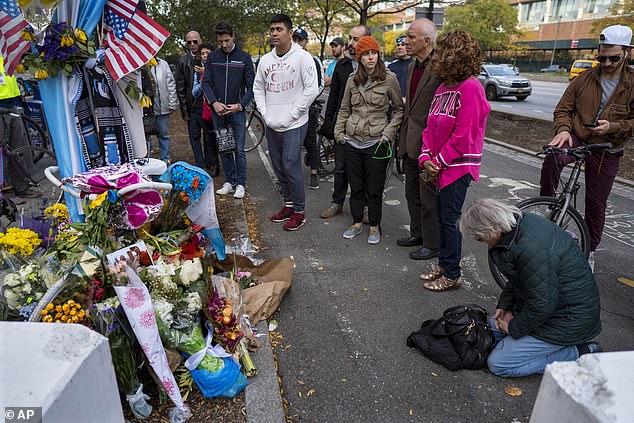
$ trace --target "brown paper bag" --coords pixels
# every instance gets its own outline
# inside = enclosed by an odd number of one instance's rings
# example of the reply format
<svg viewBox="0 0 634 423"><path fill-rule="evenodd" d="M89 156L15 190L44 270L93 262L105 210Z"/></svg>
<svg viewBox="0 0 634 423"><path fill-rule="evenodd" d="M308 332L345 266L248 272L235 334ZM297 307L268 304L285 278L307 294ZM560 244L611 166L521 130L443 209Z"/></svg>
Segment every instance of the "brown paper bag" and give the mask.
<svg viewBox="0 0 634 423"><path fill-rule="evenodd" d="M256 325L261 320L269 319L278 308L286 292L291 287L294 265L294 261L290 258L267 260L258 266L256 266L247 258L243 256L235 255L235 262L238 268L243 271L250 271L258 281L257 286L242 290L242 294L244 307L244 312L248 315L252 325ZM234 268L234 255L229 255L224 261L214 263L215 266L225 271L232 271Z"/></svg>

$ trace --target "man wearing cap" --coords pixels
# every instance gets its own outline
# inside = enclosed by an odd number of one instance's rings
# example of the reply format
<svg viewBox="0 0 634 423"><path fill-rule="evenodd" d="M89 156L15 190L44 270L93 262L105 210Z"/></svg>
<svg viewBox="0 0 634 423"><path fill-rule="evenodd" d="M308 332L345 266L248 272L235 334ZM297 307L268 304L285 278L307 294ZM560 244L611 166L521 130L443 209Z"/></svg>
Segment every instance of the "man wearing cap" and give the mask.
<svg viewBox="0 0 634 423"><path fill-rule="evenodd" d="M361 37L371 35L370 29L365 25L357 25L351 29L349 36L348 47L345 57L338 61L333 72L329 95L323 124L320 133L330 139L334 139L334 130L338 112L340 108L347 81L350 74L358 68L358 63L356 57L356 46ZM337 142L334 146L335 163L334 178L334 189L331 206L320 213L320 217L325 219L330 218L342 213L345 200L348 189L348 180L345 168L344 157L345 150L344 145Z"/></svg>
<svg viewBox="0 0 634 423"><path fill-rule="evenodd" d="M406 35L401 35L396 39L397 55L397 59L388 66L389 70L396 74L401 90L405 102L408 68L409 64L414 60L408 55L405 43L406 39Z"/></svg>
<svg viewBox="0 0 634 423"><path fill-rule="evenodd" d="M334 58L327 68L324 77L325 87L330 86L331 81L334 70L338 61L343 57L344 53L344 49L345 43L341 37L335 37L330 43L331 51Z"/></svg>
<svg viewBox="0 0 634 423"><path fill-rule="evenodd" d="M319 88L319 93L317 97L311 105L309 109L309 118L307 132L303 143L306 153L304 160L305 165L311 167L311 172L309 188L315 190L319 188L319 180L318 176L319 162L319 147L317 143L317 129L319 118L323 105L323 101L320 97L324 88L324 76L323 65L318 57L312 56L315 63ZM301 46L305 50L308 43L308 34L304 29L299 28L294 31L292 40Z"/></svg>
<svg viewBox="0 0 634 423"><path fill-rule="evenodd" d="M634 71L627 66L630 56L632 37L632 31L628 26L615 25L605 28L600 36L597 60L600 65L582 74L571 82L554 110L554 120L555 136L549 144L559 147L575 147L587 144L612 143L613 149L596 151L588 156L585 163L586 186L585 207L585 218L590 234L590 265L594 270L594 253L601 240L608 197L619 168L620 159L624 153L624 145L634 134ZM553 196L558 185L561 171L566 164L575 160L571 157L561 155L557 156L547 155L544 161L541 173L541 184L540 196Z"/></svg>

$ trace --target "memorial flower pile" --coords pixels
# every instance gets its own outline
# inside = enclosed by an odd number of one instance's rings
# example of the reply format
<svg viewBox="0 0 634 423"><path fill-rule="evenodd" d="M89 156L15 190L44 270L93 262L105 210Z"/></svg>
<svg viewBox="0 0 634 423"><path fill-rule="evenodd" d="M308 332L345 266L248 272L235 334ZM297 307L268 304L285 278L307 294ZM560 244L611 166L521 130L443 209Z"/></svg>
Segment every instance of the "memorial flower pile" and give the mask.
<svg viewBox="0 0 634 423"><path fill-rule="evenodd" d="M0 232L0 249L9 253L25 259L32 255L35 250L42 242L41 238L33 231L29 229L13 228L8 228L5 234Z"/></svg>
<svg viewBox="0 0 634 423"><path fill-rule="evenodd" d="M67 323L82 323L86 317L86 313L80 304L71 299L70 299L60 305L56 305L50 302L40 313L42 322Z"/></svg>

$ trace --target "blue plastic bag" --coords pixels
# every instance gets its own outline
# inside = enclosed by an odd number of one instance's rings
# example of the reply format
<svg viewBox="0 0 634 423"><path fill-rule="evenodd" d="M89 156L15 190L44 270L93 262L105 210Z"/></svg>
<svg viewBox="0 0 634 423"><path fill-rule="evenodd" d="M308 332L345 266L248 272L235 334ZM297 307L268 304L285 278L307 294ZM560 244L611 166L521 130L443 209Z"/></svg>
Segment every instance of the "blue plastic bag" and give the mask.
<svg viewBox="0 0 634 423"><path fill-rule="evenodd" d="M217 397L232 398L245 389L248 383L246 378L240 370L240 366L232 359L227 357L223 359L224 361L224 367L216 372L210 372L206 370L194 370L190 372L192 377L202 393L204 397L209 398Z"/></svg>

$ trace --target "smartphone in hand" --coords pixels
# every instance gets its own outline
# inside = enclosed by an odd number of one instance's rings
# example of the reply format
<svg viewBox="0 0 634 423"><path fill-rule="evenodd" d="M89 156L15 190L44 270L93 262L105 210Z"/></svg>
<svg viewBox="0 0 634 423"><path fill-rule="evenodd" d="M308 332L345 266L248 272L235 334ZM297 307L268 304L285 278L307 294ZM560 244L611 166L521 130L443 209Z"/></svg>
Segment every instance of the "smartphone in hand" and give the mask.
<svg viewBox="0 0 634 423"><path fill-rule="evenodd" d="M596 121L592 123L584 123L584 127L589 128L596 128L598 125Z"/></svg>

